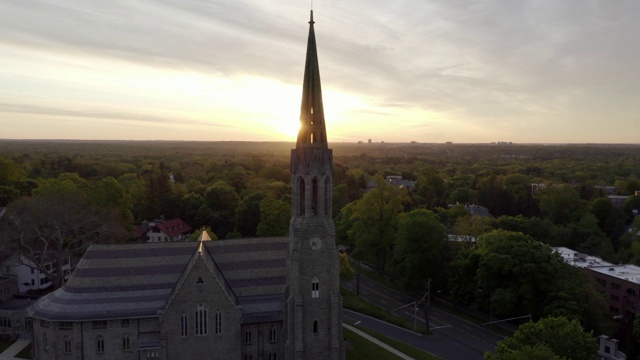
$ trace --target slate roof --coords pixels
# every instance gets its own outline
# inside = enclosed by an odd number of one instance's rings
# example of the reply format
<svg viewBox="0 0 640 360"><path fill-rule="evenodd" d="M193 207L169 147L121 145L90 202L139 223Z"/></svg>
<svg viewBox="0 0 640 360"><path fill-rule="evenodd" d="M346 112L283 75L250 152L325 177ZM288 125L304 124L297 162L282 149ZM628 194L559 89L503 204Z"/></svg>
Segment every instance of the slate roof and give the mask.
<svg viewBox="0 0 640 360"><path fill-rule="evenodd" d="M61 288L41 298L30 308L34 317L55 321L92 320L127 318L155 317L164 309L170 296L191 259L197 251L200 242L169 242L163 243L91 245L67 283ZM255 238L204 242L209 254L222 274L227 288L233 292L239 304L244 305L244 319L249 322L261 319L282 319L283 291L286 284L286 260L289 238Z"/></svg>

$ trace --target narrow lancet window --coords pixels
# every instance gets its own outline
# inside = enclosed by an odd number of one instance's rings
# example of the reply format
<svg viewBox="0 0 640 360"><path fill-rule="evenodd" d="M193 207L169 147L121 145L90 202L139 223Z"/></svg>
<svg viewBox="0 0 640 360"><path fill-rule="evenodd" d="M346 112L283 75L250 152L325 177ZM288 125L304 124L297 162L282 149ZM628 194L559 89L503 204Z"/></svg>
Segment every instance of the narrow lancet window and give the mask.
<svg viewBox="0 0 640 360"><path fill-rule="evenodd" d="M304 215L305 213L305 205L306 207L305 200L305 183L303 178L300 178L298 182L299 192L299 204L298 214L300 215Z"/></svg>
<svg viewBox="0 0 640 360"><path fill-rule="evenodd" d="M217 310L215 314L215 319L214 330L215 334L222 334L222 313L219 311L221 310Z"/></svg>
<svg viewBox="0 0 640 360"><path fill-rule="evenodd" d="M326 177L324 185L324 214L327 215L331 215L330 213L331 207L331 203L332 199L331 198L331 187L330 178Z"/></svg>
<svg viewBox="0 0 640 360"><path fill-rule="evenodd" d="M318 211L318 179L314 178L312 182L312 196L311 211L312 215L317 215Z"/></svg>
<svg viewBox="0 0 640 360"><path fill-rule="evenodd" d="M186 313L183 312L181 316L181 336L185 337L188 336L188 319Z"/></svg>

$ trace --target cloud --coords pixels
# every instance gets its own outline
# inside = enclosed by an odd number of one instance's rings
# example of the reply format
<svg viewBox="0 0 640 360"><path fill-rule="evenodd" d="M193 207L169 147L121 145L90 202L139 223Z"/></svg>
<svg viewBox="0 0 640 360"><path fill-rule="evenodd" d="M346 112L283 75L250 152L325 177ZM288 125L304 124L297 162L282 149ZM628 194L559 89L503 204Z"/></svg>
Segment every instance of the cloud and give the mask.
<svg viewBox="0 0 640 360"><path fill-rule="evenodd" d="M462 125L491 126L515 134L557 123L559 119L579 118L594 125L605 112L622 124L630 123L629 116L636 111L632 100L640 97L636 74L640 73L640 23L635 18L640 11L640 2L633 0L573 0L555 1L511 0L405 1L365 0L341 1L317 0L315 14L321 71L324 87L354 94L367 99L378 114L391 114L398 109L411 109L448 115ZM298 2L286 0L223 0L209 1L183 0L115 0L107 2L68 0L55 2L39 0L5 0L0 3L0 44L58 55L100 59L109 58L153 67L200 72L228 78L243 75L277 79L285 83L296 84L301 82L308 10Z"/></svg>
<svg viewBox="0 0 640 360"><path fill-rule="evenodd" d="M173 118L143 114L128 113L124 112L102 111L78 110L72 110L43 106L6 103L0 103L0 113L9 113L26 114L50 116L59 116L85 119L90 118L114 121L139 122L155 124L196 125L224 128L229 128L236 127L226 122L222 122L200 121L191 119L179 118Z"/></svg>

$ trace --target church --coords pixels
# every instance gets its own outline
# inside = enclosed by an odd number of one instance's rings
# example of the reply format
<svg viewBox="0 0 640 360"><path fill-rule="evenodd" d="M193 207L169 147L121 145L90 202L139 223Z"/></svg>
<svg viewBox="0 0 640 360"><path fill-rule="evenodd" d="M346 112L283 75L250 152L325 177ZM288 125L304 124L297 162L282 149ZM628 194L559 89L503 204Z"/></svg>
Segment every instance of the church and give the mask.
<svg viewBox="0 0 640 360"><path fill-rule="evenodd" d="M311 12L303 85L299 132L295 148L291 150L292 215L288 238L258 238L211 241L205 232L197 242L91 245L67 282L63 287L41 298L28 309L33 319L33 350L35 358L41 360L67 359L88 360L97 359L120 360L147 359L238 359L243 360L312 359L345 359L342 331L342 302L339 279L339 256L335 243L335 230L332 218L332 181L333 163L332 150L328 147L314 29L313 12Z"/></svg>

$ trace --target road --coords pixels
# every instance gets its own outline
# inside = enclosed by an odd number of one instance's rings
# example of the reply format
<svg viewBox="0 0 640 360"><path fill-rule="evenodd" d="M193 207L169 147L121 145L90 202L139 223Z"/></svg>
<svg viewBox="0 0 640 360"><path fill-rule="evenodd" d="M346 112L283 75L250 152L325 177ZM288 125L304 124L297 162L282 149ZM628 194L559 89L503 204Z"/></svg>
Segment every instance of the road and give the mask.
<svg viewBox="0 0 640 360"><path fill-rule="evenodd" d="M503 336L453 315L431 306L430 318L430 328L432 335L421 335L377 320L369 317L345 310L344 315L345 322L370 329L429 352L445 359L462 359L477 360L484 359L485 351L493 351L497 342L501 340ZM412 306L400 308L417 300L387 287L365 276L360 275L360 296L382 308L390 311L397 309L393 313L400 316L406 316L424 328L426 324L423 313L419 311L417 317L413 317ZM356 277L342 286L355 293L356 287Z"/></svg>

